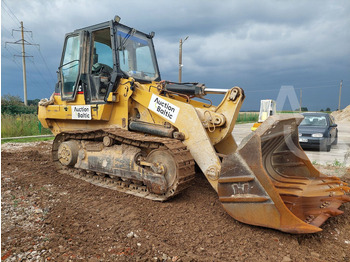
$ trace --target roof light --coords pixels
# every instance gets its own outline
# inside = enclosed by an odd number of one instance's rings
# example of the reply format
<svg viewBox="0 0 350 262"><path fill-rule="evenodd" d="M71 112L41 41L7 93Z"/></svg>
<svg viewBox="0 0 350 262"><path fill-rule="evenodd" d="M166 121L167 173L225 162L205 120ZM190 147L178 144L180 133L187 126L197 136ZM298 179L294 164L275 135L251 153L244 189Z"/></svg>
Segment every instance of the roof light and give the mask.
<svg viewBox="0 0 350 262"><path fill-rule="evenodd" d="M119 23L121 19L117 14L114 18L114 21L117 23Z"/></svg>

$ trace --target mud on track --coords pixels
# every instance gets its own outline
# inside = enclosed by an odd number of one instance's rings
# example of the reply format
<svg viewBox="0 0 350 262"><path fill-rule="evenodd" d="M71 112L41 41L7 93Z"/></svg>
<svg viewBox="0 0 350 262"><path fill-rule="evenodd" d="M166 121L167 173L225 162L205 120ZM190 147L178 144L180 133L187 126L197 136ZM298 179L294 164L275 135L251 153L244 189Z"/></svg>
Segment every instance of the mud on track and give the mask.
<svg viewBox="0 0 350 262"><path fill-rule="evenodd" d="M3 145L1 159L1 195L2 199L1 220L1 255L3 261L77 261L236 261L350 261L350 203L343 205L344 214L330 219L323 226L323 232L310 235L292 235L269 229L242 224L225 213L215 192L201 174L197 174L194 185L175 198L164 203L154 202L92 185L67 175L57 173L50 157L51 142ZM346 174L342 179L350 183L350 169L341 171ZM328 167L339 173L339 167Z"/></svg>

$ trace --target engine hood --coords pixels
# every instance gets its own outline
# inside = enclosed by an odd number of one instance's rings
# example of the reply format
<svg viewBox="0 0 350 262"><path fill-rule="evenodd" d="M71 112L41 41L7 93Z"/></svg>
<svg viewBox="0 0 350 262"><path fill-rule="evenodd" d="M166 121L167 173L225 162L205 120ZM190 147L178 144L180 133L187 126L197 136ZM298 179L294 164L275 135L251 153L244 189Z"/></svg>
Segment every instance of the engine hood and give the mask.
<svg viewBox="0 0 350 262"><path fill-rule="evenodd" d="M299 129L299 133L311 134L318 133L322 133L322 134L326 132L327 128L328 127L323 127L307 126L299 126L298 131Z"/></svg>

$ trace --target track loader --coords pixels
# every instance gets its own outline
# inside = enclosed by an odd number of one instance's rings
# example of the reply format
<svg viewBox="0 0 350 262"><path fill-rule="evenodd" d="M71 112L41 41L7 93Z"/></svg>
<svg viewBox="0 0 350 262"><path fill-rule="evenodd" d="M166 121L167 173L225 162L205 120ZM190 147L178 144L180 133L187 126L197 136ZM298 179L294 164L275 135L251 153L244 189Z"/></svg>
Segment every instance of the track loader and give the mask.
<svg viewBox="0 0 350 262"><path fill-rule="evenodd" d="M343 213L338 208L350 199L346 194L350 188L337 178L324 175L315 169L298 143L298 126L302 119L300 115L291 116L275 115L267 119L257 130L246 137L238 147L232 134L239 111L245 97L243 89L236 87L229 89L211 89L197 83L174 83L161 80L152 39L155 33L146 34L122 24L117 17L111 21L80 29L66 35L54 93L49 100L42 100L39 104L39 119L44 127L49 128L55 136L52 148L52 157L64 170L81 179L97 185L152 200L163 201L175 196L195 182L195 165L199 168L217 193L224 209L234 218L244 223L272 228L291 233L311 233L321 231L320 225L330 217ZM222 102L216 107L206 98L207 94L223 95Z"/></svg>

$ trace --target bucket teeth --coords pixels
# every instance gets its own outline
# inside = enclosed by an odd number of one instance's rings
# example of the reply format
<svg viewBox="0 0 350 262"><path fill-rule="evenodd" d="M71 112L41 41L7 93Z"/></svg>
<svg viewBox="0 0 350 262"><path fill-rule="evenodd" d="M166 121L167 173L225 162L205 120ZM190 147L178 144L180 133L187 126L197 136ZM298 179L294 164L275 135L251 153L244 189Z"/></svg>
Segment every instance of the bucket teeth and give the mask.
<svg viewBox="0 0 350 262"><path fill-rule="evenodd" d="M350 202L350 196L348 195L339 195L341 196L329 197L321 199L321 201L328 201L332 200L334 201L338 201L342 203Z"/></svg>
<svg viewBox="0 0 350 262"><path fill-rule="evenodd" d="M343 213L339 208L343 203L350 202L350 196L345 195L350 189L347 185L338 178L326 176L315 169L298 143L298 134L297 127L302 120L302 116L292 116L278 115L269 118L252 134L245 138L235 153L225 156L223 160L221 174L218 181L218 194L225 210L234 218L245 223L274 228L285 232L296 233L312 233L321 231L320 226L329 218Z"/></svg>
<svg viewBox="0 0 350 262"><path fill-rule="evenodd" d="M319 185L328 185L333 184L344 185L344 183L339 180L333 180L335 181L323 182L319 183Z"/></svg>
<svg viewBox="0 0 350 262"><path fill-rule="evenodd" d="M350 192L350 187L345 186L341 185L339 185L339 187L327 189L326 191L329 192L333 191L334 192L338 191L339 192Z"/></svg>
<svg viewBox="0 0 350 262"><path fill-rule="evenodd" d="M322 208L320 209L310 210L304 214L310 215L314 215L327 214L330 216L336 216L344 213L344 212L336 208Z"/></svg>

